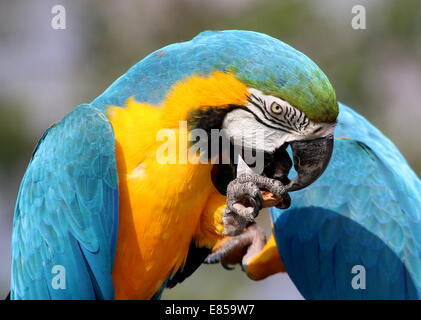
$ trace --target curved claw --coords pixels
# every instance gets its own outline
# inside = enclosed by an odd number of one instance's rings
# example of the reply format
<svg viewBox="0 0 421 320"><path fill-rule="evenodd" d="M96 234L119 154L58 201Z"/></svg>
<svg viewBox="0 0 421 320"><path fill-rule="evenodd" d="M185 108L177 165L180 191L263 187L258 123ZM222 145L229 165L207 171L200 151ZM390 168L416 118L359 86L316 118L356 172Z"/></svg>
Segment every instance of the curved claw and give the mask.
<svg viewBox="0 0 421 320"><path fill-rule="evenodd" d="M227 189L227 208L232 212L244 217L245 218L250 221L253 221L256 216L257 216L259 211L263 208L263 199L260 193L258 186L252 181L246 180L242 180L238 178L230 182Z"/></svg>
<svg viewBox="0 0 421 320"><path fill-rule="evenodd" d="M227 236L236 236L240 234L250 223L250 219L236 213L232 212L227 209L225 209L222 220L223 220L224 230L224 235Z"/></svg>
<svg viewBox="0 0 421 320"><path fill-rule="evenodd" d="M204 263L209 264L221 263L221 264L225 269L230 270L234 269L233 265L241 265L245 264L258 252L263 248L266 242L266 236L263 230L254 223L253 223L239 235L234 237L225 237L216 245L213 252L206 258Z"/></svg>
<svg viewBox="0 0 421 320"><path fill-rule="evenodd" d="M229 271L236 269L235 268L234 266L229 266L222 263L221 262L221 266L226 270L230 270Z"/></svg>
<svg viewBox="0 0 421 320"><path fill-rule="evenodd" d="M276 199L282 199L282 202L276 202L276 204L283 208L289 207L290 203L290 199L282 182L278 180L252 173L246 173L241 175L229 183L227 190L227 208L224 214L223 220L225 229L225 235L238 235L248 224L252 223L259 212L264 206L264 200L262 196L261 189L268 190Z"/></svg>
<svg viewBox="0 0 421 320"><path fill-rule="evenodd" d="M255 184L249 182L247 183L241 183L237 178L228 185L226 207L223 217L224 231L225 235L235 236L240 234L249 224L253 222L256 217L263 206L263 199L258 188Z"/></svg>
<svg viewBox="0 0 421 320"><path fill-rule="evenodd" d="M245 253L245 250L251 241L247 230L238 236L232 237L228 236L219 241L215 246L212 253L205 259L205 264L211 264L220 263L226 265L234 265L240 263L242 258Z"/></svg>

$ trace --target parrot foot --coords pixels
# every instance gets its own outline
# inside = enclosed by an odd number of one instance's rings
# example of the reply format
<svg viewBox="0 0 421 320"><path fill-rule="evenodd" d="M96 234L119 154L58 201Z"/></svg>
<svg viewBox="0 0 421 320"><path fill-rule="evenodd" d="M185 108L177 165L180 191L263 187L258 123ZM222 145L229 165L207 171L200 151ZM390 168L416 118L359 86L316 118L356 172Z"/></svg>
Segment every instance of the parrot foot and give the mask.
<svg viewBox="0 0 421 320"><path fill-rule="evenodd" d="M281 181L273 179L253 173L245 173L230 182L227 189L227 206L224 212L223 221L225 230L223 234L233 236L240 234L244 228L254 221L260 210L266 205L260 189L268 190L276 199L282 199L289 207L290 199L285 188Z"/></svg>
<svg viewBox="0 0 421 320"><path fill-rule="evenodd" d="M221 263L222 266L228 270L235 269L231 266L239 264L242 266L246 266L250 259L263 249L267 241L265 233L262 228L258 227L256 223L252 223L240 235L233 237L228 236L222 239L214 248L212 253L206 258L205 263L210 264Z"/></svg>

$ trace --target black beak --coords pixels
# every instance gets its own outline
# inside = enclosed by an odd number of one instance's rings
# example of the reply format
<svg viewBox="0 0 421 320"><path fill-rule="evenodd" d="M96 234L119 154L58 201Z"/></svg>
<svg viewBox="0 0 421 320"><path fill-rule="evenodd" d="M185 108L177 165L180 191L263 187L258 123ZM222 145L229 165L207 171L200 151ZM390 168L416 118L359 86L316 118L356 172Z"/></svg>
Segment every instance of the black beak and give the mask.
<svg viewBox="0 0 421 320"><path fill-rule="evenodd" d="M333 151L334 140L332 135L326 137L312 140L292 141L290 144L292 150L294 167L297 173L296 179L290 181L286 188L289 191L296 191L304 188L310 185L320 177L328 165Z"/></svg>

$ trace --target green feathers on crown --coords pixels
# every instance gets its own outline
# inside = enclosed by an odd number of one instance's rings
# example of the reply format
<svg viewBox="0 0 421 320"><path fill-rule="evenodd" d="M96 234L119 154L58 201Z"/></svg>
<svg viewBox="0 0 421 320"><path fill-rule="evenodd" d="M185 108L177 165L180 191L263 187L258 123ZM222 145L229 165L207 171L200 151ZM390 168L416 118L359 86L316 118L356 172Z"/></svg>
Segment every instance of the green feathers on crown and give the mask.
<svg viewBox="0 0 421 320"><path fill-rule="evenodd" d="M234 67L230 68L230 71L237 75L238 79L250 87L255 88L261 91L265 94L281 98L300 110L304 112L309 119L315 122L324 122L328 123L336 121L339 111L336 95L334 89L326 76L317 66L311 70L311 77L306 76L299 71L301 70L296 70L297 79L293 82L285 82L271 74L267 77L260 79L252 75L246 73Z"/></svg>

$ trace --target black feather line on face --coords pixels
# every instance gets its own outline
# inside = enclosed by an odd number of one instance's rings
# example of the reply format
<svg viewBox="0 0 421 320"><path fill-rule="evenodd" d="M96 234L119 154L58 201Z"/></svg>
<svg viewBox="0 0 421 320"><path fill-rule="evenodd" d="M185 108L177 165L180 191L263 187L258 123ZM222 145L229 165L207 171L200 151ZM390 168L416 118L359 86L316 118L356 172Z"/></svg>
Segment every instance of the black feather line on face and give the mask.
<svg viewBox="0 0 421 320"><path fill-rule="evenodd" d="M222 151L223 153L222 146L229 144L220 137L219 138L219 150L211 150L211 129L222 129L223 122L226 115L235 109L244 108L244 106L238 105L229 105L225 107L209 107L192 110L189 114L187 120L187 124L190 131L194 129L201 129L205 131L207 136L207 148L205 156L208 160L217 156L219 156L219 162L213 166L211 173L211 179L215 187L221 194L226 195L227 186L229 182L235 178L236 172L236 167L233 165L234 161L234 147L229 143L230 147L229 150L230 164L224 164L221 157ZM191 141L192 145L198 141Z"/></svg>
<svg viewBox="0 0 421 320"><path fill-rule="evenodd" d="M187 121L189 130L198 128L202 129L206 131L210 134L210 129L221 129L222 127L223 121L227 113L239 108L244 108L244 106L236 105L228 105L225 107L213 107L211 106L192 110L188 115Z"/></svg>
<svg viewBox="0 0 421 320"><path fill-rule="evenodd" d="M221 194L226 196L227 192L227 188L229 183L236 178L236 168L234 165L230 164L216 164L212 167L211 176L211 180L214 186L218 191Z"/></svg>
<svg viewBox="0 0 421 320"><path fill-rule="evenodd" d="M245 107L237 105L229 105L225 107L207 107L193 110L188 114L187 123L189 131L196 129L200 129L205 131L207 137L207 141L202 141L200 142L207 143L208 150L204 156L209 160L214 157L223 152L222 147L227 144L225 140L224 142L221 136L219 139L219 150L211 150L212 143L210 142L216 143L215 141L211 141L211 135L212 129L216 129L221 130L225 116L230 112L236 109ZM198 141L191 141L191 144L194 144ZM217 162L222 163L222 158L221 160Z"/></svg>

